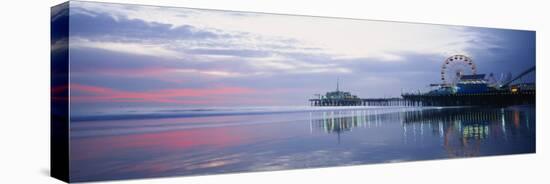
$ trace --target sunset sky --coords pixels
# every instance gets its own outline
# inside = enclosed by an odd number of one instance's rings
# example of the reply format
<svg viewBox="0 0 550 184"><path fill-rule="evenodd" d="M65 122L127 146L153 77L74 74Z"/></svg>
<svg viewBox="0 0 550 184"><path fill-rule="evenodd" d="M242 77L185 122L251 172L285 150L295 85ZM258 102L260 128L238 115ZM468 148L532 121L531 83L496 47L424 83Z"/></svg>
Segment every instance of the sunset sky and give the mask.
<svg viewBox="0 0 550 184"><path fill-rule="evenodd" d="M80 2L70 2L70 66L71 102L72 108L116 107L135 106L143 107L170 106L305 105L314 94L334 90L337 76L343 81L340 88L364 98L373 97L397 97L401 92L424 90L429 83L440 83L439 73L443 60L450 55L463 54L470 56L478 66L478 73L509 73L516 74L535 65L535 32L526 31L390 22L250 13L158 7Z"/></svg>

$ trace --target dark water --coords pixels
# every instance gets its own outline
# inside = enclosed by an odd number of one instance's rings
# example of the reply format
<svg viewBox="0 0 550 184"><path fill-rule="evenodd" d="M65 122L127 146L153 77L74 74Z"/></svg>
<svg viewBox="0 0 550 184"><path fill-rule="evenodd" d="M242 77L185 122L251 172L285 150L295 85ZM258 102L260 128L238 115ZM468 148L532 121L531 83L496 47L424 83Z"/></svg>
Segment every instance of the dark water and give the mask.
<svg viewBox="0 0 550 184"><path fill-rule="evenodd" d="M535 153L535 108L530 106L503 108L384 108L319 110L310 112L304 111L271 113L198 116L173 118L156 118L141 120L106 120L74 122L71 125L71 181L82 181L187 175L196 175L233 172L259 171L392 162L527 153Z"/></svg>

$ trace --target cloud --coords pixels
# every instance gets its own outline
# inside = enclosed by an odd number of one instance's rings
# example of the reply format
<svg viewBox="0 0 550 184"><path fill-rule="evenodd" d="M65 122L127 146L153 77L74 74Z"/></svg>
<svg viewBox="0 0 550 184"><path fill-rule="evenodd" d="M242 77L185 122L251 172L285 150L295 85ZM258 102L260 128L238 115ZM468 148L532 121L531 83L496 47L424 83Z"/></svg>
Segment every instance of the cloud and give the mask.
<svg viewBox="0 0 550 184"><path fill-rule="evenodd" d="M208 66L217 66L224 69L198 68L187 66L175 68L186 73L197 73L214 77L238 77L254 75L270 75L278 73L313 73L328 72L330 67L337 72L347 72L347 69L330 66L318 65L305 61L299 61L285 55L305 51L315 55L316 48L301 48L292 44L299 44L296 40L282 37L270 38L237 31L222 31L218 29L199 29L193 26L181 24L176 26L165 23L151 22L126 16L112 9L115 5L106 5L108 10L113 10L110 14L94 5L79 6L77 2L72 13L71 49L97 49L121 53L161 58L167 60L192 63L201 62L209 62ZM154 67L158 63L157 59L148 64ZM106 71L97 71L102 74ZM129 8L136 10L141 8Z"/></svg>
<svg viewBox="0 0 550 184"><path fill-rule="evenodd" d="M193 67L188 65L176 67L185 73L195 73L217 77L245 77L253 75L278 75L294 73L349 73L357 71L350 62L373 62L377 64L384 62L412 62L408 55L426 55L440 57L458 53L464 54L473 53L472 49L491 44L492 36L467 27L432 25L375 21L261 14L158 7L98 3L74 2L74 21L82 25L74 25L74 35L81 40L75 46L82 46L132 54L144 55L190 63L206 62L199 67Z"/></svg>
<svg viewBox="0 0 550 184"><path fill-rule="evenodd" d="M127 17L132 20L139 20L153 24L159 23L164 24L168 27L176 27L186 25L191 25L196 28L207 30L222 30L226 32L232 32L247 33L261 38L256 41L268 42L282 38L290 40L296 40L299 47L305 48L309 47L320 48L326 53L341 57L374 58L391 61L405 59L395 53L410 52L422 54L431 54L446 55L450 52L467 52L467 48L474 46L464 40L478 39L478 33L474 31L467 31L466 27L418 24L391 22L348 19L324 18L301 16L274 15L239 12L238 15L249 15L235 17L233 12L188 9L182 8L162 8L147 6L134 6L130 9L126 5L104 4L98 4L91 6L87 4L80 4L79 7L91 11L102 12L121 19Z"/></svg>
<svg viewBox="0 0 550 184"><path fill-rule="evenodd" d="M399 96L401 90L416 90L429 84L439 82L439 71L443 60L450 55L459 53L469 55L476 63L480 72L503 72L534 64L534 33L518 31L452 26L311 17L262 14L129 5L81 2L71 2L72 11L71 38L71 81L82 85L99 86L120 90L121 94L137 92L136 97L170 89L216 89L223 85L238 86L258 92L228 99L220 99L218 94L204 93L212 96L149 98L149 100L197 103L206 103L210 100L219 102L223 100L237 102L266 100L268 94L269 100L286 104L304 104L310 95L334 89L334 81L338 77L344 80L343 88L363 97ZM125 101L141 101L138 97ZM101 97L102 102L111 98ZM270 92L279 90L277 94Z"/></svg>
<svg viewBox="0 0 550 184"><path fill-rule="evenodd" d="M135 43L121 42L99 41L93 41L83 38L75 37L70 39L71 48L92 48L106 50L115 52L119 52L131 54L141 55L157 57L173 59L179 59L183 57L182 53L168 49L162 44L151 44Z"/></svg>
<svg viewBox="0 0 550 184"><path fill-rule="evenodd" d="M190 49L186 50L186 53L191 54L203 55L216 56L231 56L248 57L257 58L266 57L271 55L271 52L265 50L255 49L257 50L244 48L245 49L224 48L198 48L196 49Z"/></svg>
<svg viewBox="0 0 550 184"><path fill-rule="evenodd" d="M189 104L198 103L200 104L205 103L216 103L215 100L204 101L193 99L177 99L183 97L193 97L191 98L217 96L246 94L255 93L255 90L246 88L234 87L219 87L204 89L191 89L185 88L171 89L151 90L138 92L118 90L110 88L73 83L70 84L71 96L71 100L78 102L145 102L168 103L191 103Z"/></svg>
<svg viewBox="0 0 550 184"><path fill-rule="evenodd" d="M109 39L114 38L137 39L137 40L145 38L150 39L201 39L216 38L219 36L231 36L229 35L219 35L220 33L204 29L199 29L189 25L183 25L175 27L170 24L155 22L149 22L139 19L129 19L125 16L120 16L116 17L101 13L97 13L86 11L78 11L79 8L74 8L71 14L71 26L72 36L80 36Z"/></svg>
<svg viewBox="0 0 550 184"><path fill-rule="evenodd" d="M56 40L52 39L51 50L52 53L56 52L60 52L65 51L68 49L69 43L68 38L64 37L65 38L60 38Z"/></svg>
<svg viewBox="0 0 550 184"><path fill-rule="evenodd" d="M217 77L241 77L246 76L257 75L261 73L243 73L231 72L219 70L208 70L188 69L175 69L171 71L173 71L179 73L184 73L182 74L201 76L205 75Z"/></svg>
<svg viewBox="0 0 550 184"><path fill-rule="evenodd" d="M213 77L246 77L258 75L276 75L292 73L349 73L351 70L335 63L330 63L331 56L310 54L293 52L284 52L260 50L214 49L188 49L183 48L177 51L167 48L166 44L140 44L124 42L94 41L74 36L71 40L71 56L74 58L79 58L78 62L73 62L73 73L81 73L112 75L118 75L125 73L130 75L134 74L157 74L164 72L174 74L174 72L181 74L198 74ZM324 61L321 63L315 62L312 58L316 58ZM156 70L160 68L165 68L162 71ZM154 68L156 73L151 72ZM148 56L146 58L138 56Z"/></svg>

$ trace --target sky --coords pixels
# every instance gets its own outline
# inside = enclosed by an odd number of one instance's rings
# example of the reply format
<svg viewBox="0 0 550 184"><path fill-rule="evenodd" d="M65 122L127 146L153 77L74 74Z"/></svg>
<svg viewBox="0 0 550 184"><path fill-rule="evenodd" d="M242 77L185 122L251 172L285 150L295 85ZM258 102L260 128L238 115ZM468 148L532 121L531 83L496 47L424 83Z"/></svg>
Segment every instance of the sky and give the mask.
<svg viewBox="0 0 550 184"><path fill-rule="evenodd" d="M497 76L508 73L516 74L535 65L535 32L515 30L378 21L222 11L84 2L72 1L70 5L70 33L69 37L71 108L193 106L257 106L308 105L308 99L317 94L335 90L337 77L341 81L340 89L364 98L397 97L403 92L426 90L430 83L441 83L440 74L443 61L451 55L462 54L472 58L477 67L477 73L493 73ZM52 42L52 49L58 48L64 41Z"/></svg>

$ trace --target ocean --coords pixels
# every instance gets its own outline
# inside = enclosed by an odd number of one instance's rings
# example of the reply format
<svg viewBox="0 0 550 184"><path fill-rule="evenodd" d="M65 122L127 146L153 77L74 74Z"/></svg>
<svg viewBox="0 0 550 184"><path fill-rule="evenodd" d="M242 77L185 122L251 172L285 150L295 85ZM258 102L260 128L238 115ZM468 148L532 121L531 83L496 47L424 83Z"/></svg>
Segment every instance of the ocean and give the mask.
<svg viewBox="0 0 550 184"><path fill-rule="evenodd" d="M288 106L272 106L270 107L221 107L126 109L117 111L97 112L90 114L78 114L71 116L70 134L70 169L72 181L83 181L208 174L308 168L440 159L530 153L535 153L535 106L491 107L312 107Z"/></svg>

